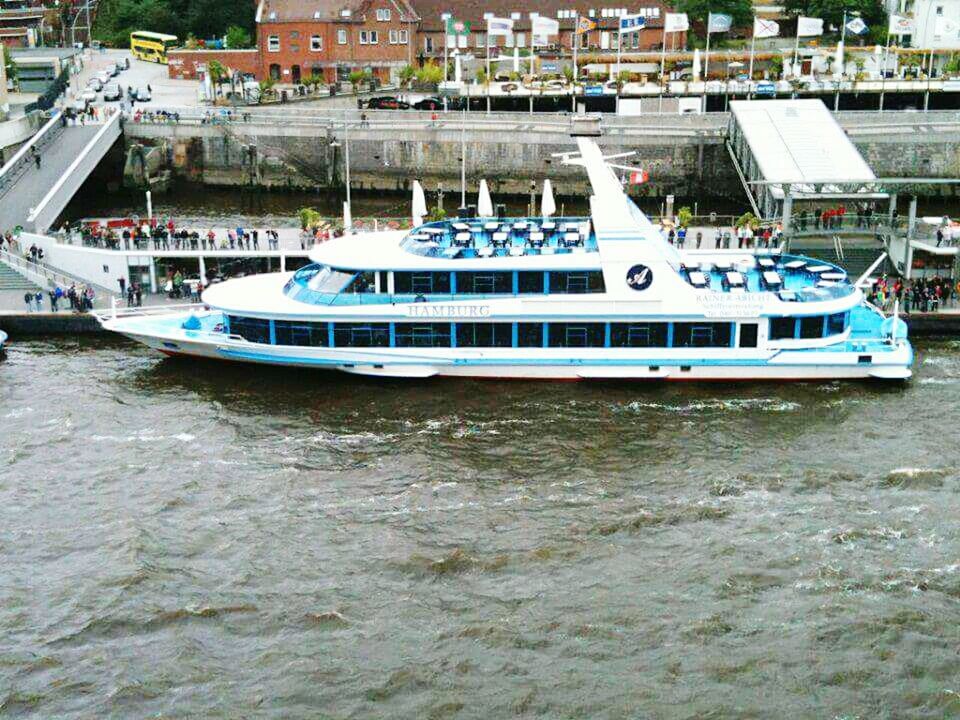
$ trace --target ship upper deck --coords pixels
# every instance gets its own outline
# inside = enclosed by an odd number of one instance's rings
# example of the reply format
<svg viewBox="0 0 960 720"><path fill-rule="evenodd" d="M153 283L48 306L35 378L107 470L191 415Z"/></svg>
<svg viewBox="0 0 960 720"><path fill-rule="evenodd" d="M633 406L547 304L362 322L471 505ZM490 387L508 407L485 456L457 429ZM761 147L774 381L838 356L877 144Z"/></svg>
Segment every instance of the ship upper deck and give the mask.
<svg viewBox="0 0 960 720"><path fill-rule="evenodd" d="M449 259L480 259L501 257L549 256L571 254L595 253L599 249L590 218L571 217L567 218L480 218L433 222L416 228L402 240L402 249L419 256Z"/></svg>

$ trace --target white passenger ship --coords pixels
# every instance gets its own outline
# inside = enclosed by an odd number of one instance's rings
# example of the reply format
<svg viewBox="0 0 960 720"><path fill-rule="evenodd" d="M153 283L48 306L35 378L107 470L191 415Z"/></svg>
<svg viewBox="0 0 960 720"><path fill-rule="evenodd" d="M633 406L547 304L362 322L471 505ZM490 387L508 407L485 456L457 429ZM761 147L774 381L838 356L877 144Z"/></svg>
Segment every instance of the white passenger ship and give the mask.
<svg viewBox="0 0 960 720"><path fill-rule="evenodd" d="M104 326L165 353L264 364L335 369L353 374L414 378L440 376L566 380L583 379L734 380L909 379L913 355L903 322L867 304L859 287L838 266L772 251L676 250L625 194L617 174L598 146L596 124L577 119L573 134L580 151L563 155L563 163L583 166L592 186L590 218L466 218L424 225L411 231L341 236L312 250L311 264L294 272L257 275L214 285L203 293L204 307L149 314L111 313L100 318Z"/></svg>

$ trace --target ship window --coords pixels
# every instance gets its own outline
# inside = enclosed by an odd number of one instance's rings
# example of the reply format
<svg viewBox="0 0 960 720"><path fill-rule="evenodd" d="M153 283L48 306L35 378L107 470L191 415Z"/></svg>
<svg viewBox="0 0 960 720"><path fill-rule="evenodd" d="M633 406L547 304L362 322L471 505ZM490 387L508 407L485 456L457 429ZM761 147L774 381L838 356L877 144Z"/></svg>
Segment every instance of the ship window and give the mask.
<svg viewBox="0 0 960 720"><path fill-rule="evenodd" d="M605 325L601 323L550 323L548 329L549 347L605 347Z"/></svg>
<svg viewBox="0 0 960 720"><path fill-rule="evenodd" d="M576 271L572 272L550 272L550 292L560 294L574 294L601 293L605 291L602 272L598 271Z"/></svg>
<svg viewBox="0 0 960 720"><path fill-rule="evenodd" d="M803 339L813 339L823 337L824 322L825 318L821 316L816 317L805 317L800 319L800 337Z"/></svg>
<svg viewBox="0 0 960 720"><path fill-rule="evenodd" d="M758 347L758 325L753 323L741 325L740 332L740 340L739 345L743 348L754 348Z"/></svg>
<svg viewBox="0 0 960 720"><path fill-rule="evenodd" d="M730 347L732 323L676 323L674 327L674 347Z"/></svg>
<svg viewBox="0 0 960 720"><path fill-rule="evenodd" d="M830 335L836 335L841 334L845 331L847 323L847 313L838 313L829 316L827 334Z"/></svg>
<svg viewBox="0 0 960 720"><path fill-rule="evenodd" d="M329 335L327 323L302 323L283 321L275 321L275 329L276 345L325 347L329 345Z"/></svg>
<svg viewBox="0 0 960 720"><path fill-rule="evenodd" d="M456 327L456 339L458 347L512 347L512 323L458 323Z"/></svg>
<svg viewBox="0 0 960 720"><path fill-rule="evenodd" d="M399 323L395 327L395 341L396 347L450 347L451 323L427 323L423 324Z"/></svg>
<svg viewBox="0 0 960 720"><path fill-rule="evenodd" d="M456 277L457 292L465 294L513 294L512 272L457 272Z"/></svg>
<svg viewBox="0 0 960 720"><path fill-rule="evenodd" d="M770 322L770 331L769 336L771 340L795 339L795 319L790 316L785 318L773 318Z"/></svg>
<svg viewBox="0 0 960 720"><path fill-rule="evenodd" d="M270 329L268 320L235 316L228 316L230 334L239 335L249 342L266 344L270 344Z"/></svg>
<svg viewBox="0 0 960 720"><path fill-rule="evenodd" d="M543 325L539 323L518 323L518 347L543 347Z"/></svg>
<svg viewBox="0 0 960 720"><path fill-rule="evenodd" d="M631 324L621 323L612 323L611 328L611 347L667 347L667 323L635 323Z"/></svg>
<svg viewBox="0 0 960 720"><path fill-rule="evenodd" d="M520 294L542 294L544 290L544 272L538 272L524 271L518 273L518 289Z"/></svg>
<svg viewBox="0 0 960 720"><path fill-rule="evenodd" d="M357 275L352 283L348 286L344 292L351 293L374 293L376 288L375 281L376 283L375 272L371 271L367 272L362 272Z"/></svg>
<svg viewBox="0 0 960 720"><path fill-rule="evenodd" d="M450 293L450 273L446 272L394 272L394 293L399 294L430 294L439 293L446 294Z"/></svg>
<svg viewBox="0 0 960 720"><path fill-rule="evenodd" d="M334 342L336 347L386 347L390 346L389 335L389 327L387 323L375 323L371 324L355 323L335 323L334 328Z"/></svg>
<svg viewBox="0 0 960 720"><path fill-rule="evenodd" d="M320 293L339 293L354 277L355 273L333 269L325 266L321 271L315 274L307 283L307 287L311 290Z"/></svg>

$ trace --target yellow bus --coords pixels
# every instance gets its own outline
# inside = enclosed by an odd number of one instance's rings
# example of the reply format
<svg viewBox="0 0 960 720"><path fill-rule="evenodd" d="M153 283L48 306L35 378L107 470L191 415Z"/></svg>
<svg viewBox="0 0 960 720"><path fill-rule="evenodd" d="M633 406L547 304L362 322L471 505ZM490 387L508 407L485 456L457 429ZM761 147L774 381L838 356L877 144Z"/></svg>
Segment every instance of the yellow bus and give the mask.
<svg viewBox="0 0 960 720"><path fill-rule="evenodd" d="M167 64L167 50L178 45L178 38L172 35L143 31L131 32L131 51L134 57L142 60Z"/></svg>

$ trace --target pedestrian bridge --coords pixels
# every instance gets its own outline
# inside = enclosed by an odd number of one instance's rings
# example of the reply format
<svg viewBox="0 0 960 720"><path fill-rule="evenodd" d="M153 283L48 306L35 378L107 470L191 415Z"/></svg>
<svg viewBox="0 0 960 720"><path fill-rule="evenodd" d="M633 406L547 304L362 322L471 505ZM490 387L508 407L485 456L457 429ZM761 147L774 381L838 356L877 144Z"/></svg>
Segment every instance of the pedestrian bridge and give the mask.
<svg viewBox="0 0 960 720"><path fill-rule="evenodd" d="M103 122L83 125L67 125L58 111L0 170L0 232L7 232L19 227L41 234L46 232L121 134L121 117L119 113L113 114ZM35 160L40 157L39 167Z"/></svg>

